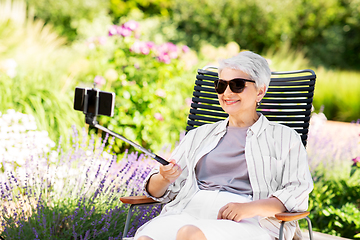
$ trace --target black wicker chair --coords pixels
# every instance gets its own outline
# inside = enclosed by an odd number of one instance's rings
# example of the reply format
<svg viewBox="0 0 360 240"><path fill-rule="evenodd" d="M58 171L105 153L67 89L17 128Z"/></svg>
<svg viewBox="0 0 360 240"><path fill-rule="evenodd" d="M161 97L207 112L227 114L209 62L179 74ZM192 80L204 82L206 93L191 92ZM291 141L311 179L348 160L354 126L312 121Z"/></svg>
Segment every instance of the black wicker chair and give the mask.
<svg viewBox="0 0 360 240"><path fill-rule="evenodd" d="M282 72L272 72L272 76L269 88L260 105L257 110L267 117L271 121L280 123L295 129L300 135L305 147L307 142L309 124L316 76L313 70L305 70ZM222 120L229 117L220 106L217 95L214 88L214 82L218 77L218 72L209 70L217 67L204 67L203 69L199 69L196 77L191 107L186 129L188 131L205 124L212 123ZM158 203L151 199L144 196L134 196L132 197L123 197L120 199L123 203L131 205L128 214L123 235L123 239L127 234L128 229L134 206L146 205ZM310 240L313 238L311 223L308 217L309 212L303 212L299 213L284 213L276 214L275 217L282 222L279 235L279 240L283 239L283 227L286 222L299 220L305 218L308 223Z"/></svg>

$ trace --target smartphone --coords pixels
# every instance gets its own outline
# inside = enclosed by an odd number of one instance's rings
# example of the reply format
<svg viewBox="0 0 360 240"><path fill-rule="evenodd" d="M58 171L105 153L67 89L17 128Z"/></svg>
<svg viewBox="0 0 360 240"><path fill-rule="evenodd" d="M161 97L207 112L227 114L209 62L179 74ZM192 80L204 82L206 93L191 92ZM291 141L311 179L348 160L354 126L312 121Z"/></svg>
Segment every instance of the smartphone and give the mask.
<svg viewBox="0 0 360 240"><path fill-rule="evenodd" d="M101 91L97 89L86 88L82 88L76 87L74 97L74 109L86 113L91 113L95 115L103 115L113 117L114 111L115 93ZM96 105L98 105L97 113L96 110ZM85 105L87 105L87 109L84 109Z"/></svg>

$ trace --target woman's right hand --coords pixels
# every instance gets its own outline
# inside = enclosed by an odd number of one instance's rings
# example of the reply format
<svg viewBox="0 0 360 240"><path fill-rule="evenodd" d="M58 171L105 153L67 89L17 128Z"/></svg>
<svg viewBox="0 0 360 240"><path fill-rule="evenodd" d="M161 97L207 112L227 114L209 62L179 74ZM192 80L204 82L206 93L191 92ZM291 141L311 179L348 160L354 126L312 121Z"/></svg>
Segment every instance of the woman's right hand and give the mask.
<svg viewBox="0 0 360 240"><path fill-rule="evenodd" d="M170 184L172 183L181 175L182 171L181 167L178 165L174 159L171 159L169 164L167 165L162 165L161 164L159 173L164 179L166 181Z"/></svg>

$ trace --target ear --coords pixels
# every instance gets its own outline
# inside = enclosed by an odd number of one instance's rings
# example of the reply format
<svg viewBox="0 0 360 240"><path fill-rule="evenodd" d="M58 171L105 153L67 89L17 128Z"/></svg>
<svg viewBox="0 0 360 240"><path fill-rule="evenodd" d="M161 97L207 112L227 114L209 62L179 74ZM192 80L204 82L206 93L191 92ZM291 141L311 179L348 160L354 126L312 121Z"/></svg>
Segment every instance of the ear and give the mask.
<svg viewBox="0 0 360 240"><path fill-rule="evenodd" d="M259 102L261 101L264 96L266 92L266 86L264 85L258 88L258 89L256 101Z"/></svg>

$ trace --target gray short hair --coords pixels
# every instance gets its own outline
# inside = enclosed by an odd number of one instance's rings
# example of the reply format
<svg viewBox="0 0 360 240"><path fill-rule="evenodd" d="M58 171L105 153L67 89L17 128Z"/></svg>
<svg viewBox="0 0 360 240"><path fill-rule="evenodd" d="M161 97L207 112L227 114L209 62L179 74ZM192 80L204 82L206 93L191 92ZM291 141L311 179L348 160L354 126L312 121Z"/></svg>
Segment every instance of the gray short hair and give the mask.
<svg viewBox="0 0 360 240"><path fill-rule="evenodd" d="M261 87L265 85L267 91L271 77L271 71L267 62L266 59L259 55L250 51L243 51L235 56L227 59L219 60L219 66L218 71L219 75L224 68L228 68L241 71L248 74L252 80L256 82L256 87Z"/></svg>

